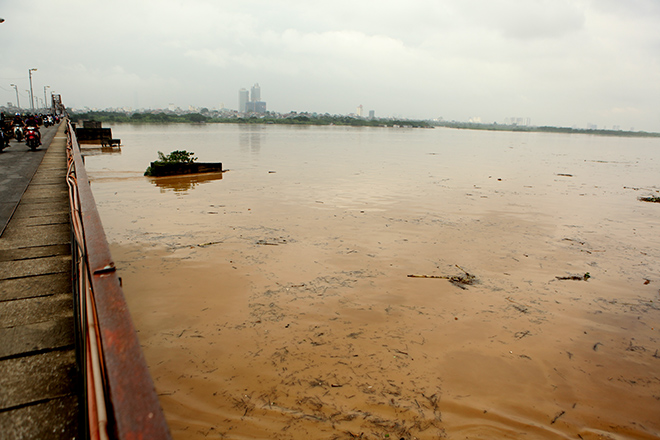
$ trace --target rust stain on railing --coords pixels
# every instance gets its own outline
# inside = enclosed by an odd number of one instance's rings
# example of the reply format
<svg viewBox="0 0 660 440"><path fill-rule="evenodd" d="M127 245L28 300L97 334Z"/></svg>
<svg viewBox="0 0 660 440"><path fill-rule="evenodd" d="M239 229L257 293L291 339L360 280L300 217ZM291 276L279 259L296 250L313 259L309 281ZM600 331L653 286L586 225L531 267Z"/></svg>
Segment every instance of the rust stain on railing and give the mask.
<svg viewBox="0 0 660 440"><path fill-rule="evenodd" d="M96 439L171 439L170 434L132 322L89 183L78 143L71 123L67 120L68 148L68 181L71 207L74 290L76 314L78 359L80 370L85 373L84 385L85 419L88 437Z"/></svg>

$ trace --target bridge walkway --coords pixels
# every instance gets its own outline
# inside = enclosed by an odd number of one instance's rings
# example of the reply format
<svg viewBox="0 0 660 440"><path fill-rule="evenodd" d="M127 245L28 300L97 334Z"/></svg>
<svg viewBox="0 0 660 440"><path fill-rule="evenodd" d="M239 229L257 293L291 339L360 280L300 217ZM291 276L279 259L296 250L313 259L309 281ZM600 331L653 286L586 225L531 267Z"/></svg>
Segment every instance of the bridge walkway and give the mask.
<svg viewBox="0 0 660 440"><path fill-rule="evenodd" d="M50 143L44 142L45 154L0 239L0 436L4 439L48 439L79 438L79 409L78 394L79 375L76 365L71 268L71 242L69 198L66 180L67 165L65 123L61 123Z"/></svg>

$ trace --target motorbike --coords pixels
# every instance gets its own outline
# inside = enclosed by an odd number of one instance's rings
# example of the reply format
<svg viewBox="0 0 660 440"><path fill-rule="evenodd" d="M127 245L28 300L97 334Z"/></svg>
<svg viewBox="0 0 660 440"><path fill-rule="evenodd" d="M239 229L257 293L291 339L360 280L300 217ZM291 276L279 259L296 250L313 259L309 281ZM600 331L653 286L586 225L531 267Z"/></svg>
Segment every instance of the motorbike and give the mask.
<svg viewBox="0 0 660 440"><path fill-rule="evenodd" d="M25 135L26 141L26 145L32 150L36 150L39 145L41 145L40 134L37 127L31 126L26 127L26 131Z"/></svg>
<svg viewBox="0 0 660 440"><path fill-rule="evenodd" d="M10 125L5 122L5 121L0 119L0 151L7 147L9 147L10 143L10 139L13 134L13 130L12 130Z"/></svg>
<svg viewBox="0 0 660 440"><path fill-rule="evenodd" d="M14 134L14 138L19 142L23 140L24 135L24 131L22 126L18 125L14 125L13 130Z"/></svg>

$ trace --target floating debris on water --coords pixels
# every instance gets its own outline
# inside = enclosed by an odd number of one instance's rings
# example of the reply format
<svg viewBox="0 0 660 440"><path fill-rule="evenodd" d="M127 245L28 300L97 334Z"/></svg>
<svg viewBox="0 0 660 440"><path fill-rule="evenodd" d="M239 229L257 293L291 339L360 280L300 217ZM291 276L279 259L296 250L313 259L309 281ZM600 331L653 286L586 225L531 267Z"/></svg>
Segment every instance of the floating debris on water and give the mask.
<svg viewBox="0 0 660 440"><path fill-rule="evenodd" d="M475 275L469 273L459 266L454 265L465 273L462 275L449 276L439 275L426 275L410 274L406 277L415 278L425 278L446 279L450 281L451 283L464 290L468 289L464 285L472 285L478 282Z"/></svg>
<svg viewBox="0 0 660 440"><path fill-rule="evenodd" d="M567 276L561 277L557 276L556 279L561 280L570 280L583 281L587 281L591 276L589 272L584 273L586 274L581 275L577 275Z"/></svg>

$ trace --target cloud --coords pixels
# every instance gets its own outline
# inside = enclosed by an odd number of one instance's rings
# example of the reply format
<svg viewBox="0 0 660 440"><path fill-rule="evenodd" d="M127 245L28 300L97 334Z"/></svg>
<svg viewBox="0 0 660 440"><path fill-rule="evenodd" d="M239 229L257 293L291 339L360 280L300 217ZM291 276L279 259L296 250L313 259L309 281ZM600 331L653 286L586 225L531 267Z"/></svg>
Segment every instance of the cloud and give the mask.
<svg viewBox="0 0 660 440"><path fill-rule="evenodd" d="M528 0L524 1L512 0L506 0L495 2L486 2L475 0L469 0L462 3L466 16L474 18L475 22L483 26L494 30L508 38L522 40L532 40L550 38L559 38L569 33L584 29L585 19L584 11L579 2L563 0Z"/></svg>
<svg viewBox="0 0 660 440"><path fill-rule="evenodd" d="M411 2L380 0L313 2L298 0L249 0L241 2L222 0L116 0L110 3L97 0L34 1L31 9L9 1L2 15L8 20L0 26L0 42L5 49L0 81L17 83L24 90L28 67L39 67L34 78L38 88L48 84L69 102L92 107L136 105L136 94L141 105L163 107L170 103L211 107L220 102L236 108L238 89L259 82L270 109L286 111L291 109L349 113L360 103L382 115L394 114L420 118L442 116L452 120L481 115L482 120L500 120L514 115L527 116L539 124L579 125L587 122L660 128L654 107L660 98L660 86L656 76L660 68L660 3L656 0L500 0L415 0ZM0 102L12 100L13 88L0 89ZM602 110L636 108L639 113Z"/></svg>

